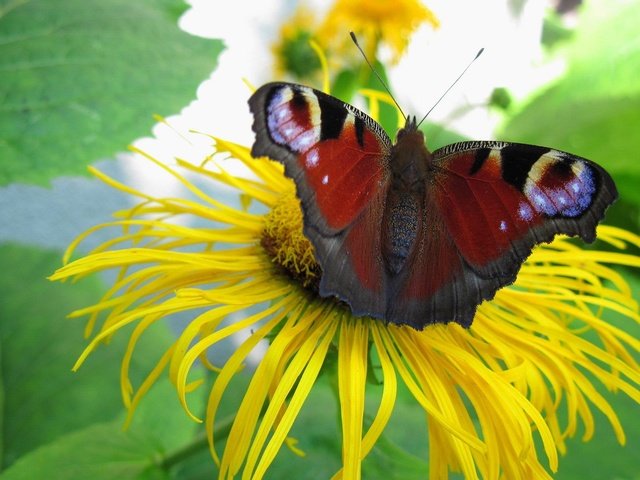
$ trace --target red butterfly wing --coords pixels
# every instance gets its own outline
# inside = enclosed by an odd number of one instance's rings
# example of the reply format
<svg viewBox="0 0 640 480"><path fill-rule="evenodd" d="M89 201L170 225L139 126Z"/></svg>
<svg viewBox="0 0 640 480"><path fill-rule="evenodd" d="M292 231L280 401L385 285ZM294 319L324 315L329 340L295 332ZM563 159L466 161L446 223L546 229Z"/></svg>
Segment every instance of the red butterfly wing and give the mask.
<svg viewBox="0 0 640 480"><path fill-rule="evenodd" d="M616 187L608 173L591 161L565 152L537 146L500 142L464 142L448 146L434 153L436 199L444 214L445 223L460 252L469 266L482 276L514 278L522 263L529 255L535 244L551 241L556 234L579 236L585 241L592 242L595 238L595 230L606 209L617 197Z"/></svg>
<svg viewBox="0 0 640 480"><path fill-rule="evenodd" d="M421 230L406 270L396 280L396 301L390 303L387 320L398 323L407 323L420 329L429 323L455 321L465 326L471 325L478 304L493 297L498 289L513 282L522 264L537 243L551 241L556 234L576 235L591 243L595 238L595 228L607 208L617 197L616 187L608 173L591 161L564 152L536 146L499 142L464 142L447 146L433 153L433 171L428 183L422 222L428 226Z"/></svg>
<svg viewBox="0 0 640 480"><path fill-rule="evenodd" d="M308 87L285 83L270 83L259 88L249 101L254 120L255 142L252 149L252 156L267 156L284 164L286 175L294 180L304 213L304 232L314 246L316 257L323 271L319 292L324 296L336 295L349 303L356 314L383 315L385 306L385 276L380 244L380 231L389 175L388 160L392 142L379 125L367 115L335 98Z"/></svg>

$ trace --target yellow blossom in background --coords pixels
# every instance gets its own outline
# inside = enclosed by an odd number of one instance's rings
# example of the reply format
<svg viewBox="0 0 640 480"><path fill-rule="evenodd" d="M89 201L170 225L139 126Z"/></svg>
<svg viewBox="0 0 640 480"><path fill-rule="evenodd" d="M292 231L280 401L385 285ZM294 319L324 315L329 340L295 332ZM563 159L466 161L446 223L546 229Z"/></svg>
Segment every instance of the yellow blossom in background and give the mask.
<svg viewBox="0 0 640 480"><path fill-rule="evenodd" d="M614 311L623 325L640 321L637 304L623 277L608 265L640 266L640 258L623 252L627 245L640 246L639 236L613 227L600 226L598 237L616 251L584 250L565 238L537 247L522 268L515 285L500 290L493 301L482 303L470 330L456 324L428 326L422 332L368 318L353 318L348 308L333 299L319 298L312 287L319 274L310 244L302 234L302 216L293 183L284 176L281 164L251 157L247 147L214 138L216 155L198 166L178 159L177 166L166 166L142 152L137 152L163 168L189 190L189 198L153 196L114 181L96 170L92 172L113 187L140 198L138 205L120 213L116 221L91 229L115 228L114 237L87 255L69 263L76 241L65 255L65 265L52 275L53 280L76 278L112 268L120 272L114 284L96 304L74 312L71 317L88 316L89 344L74 368L78 368L94 350L114 336L129 331L130 341L122 363L121 390L130 415L160 375L168 375L187 413L196 419L190 408L189 394L201 385L189 375L198 359L212 370L213 379L204 419L212 455L219 467L219 478L262 478L283 445L296 449L289 432L326 363L335 361L342 433L342 469L335 478L360 479L362 462L378 441L394 409L399 382L403 382L425 413L425 439L429 437L429 472L432 479L446 478L449 472L460 472L468 479L541 479L558 468L558 452L565 452L565 440L581 430L586 441L594 435L593 409L605 414L621 444L625 441L622 425L597 385L626 395L640 403L640 369L634 357L640 350L640 342L600 317ZM193 311L193 318L167 351L158 351L156 365L139 384L131 381L130 368L137 344L151 326L176 313ZM219 409L223 395L255 346L266 341L269 345L251 378L221 452L217 450ZM210 366L206 352L240 331L251 332L223 365ZM220 185L237 190L241 205L261 205L266 212L224 204L211 195ZM367 381L371 364L382 385L374 412L365 408L365 398L372 393ZM229 173L230 158L237 159L254 175L250 178ZM212 183L206 191L193 184L182 172ZM196 219L208 226L193 227L183 219Z"/></svg>
<svg viewBox="0 0 640 480"><path fill-rule="evenodd" d="M354 58L361 60L350 38L349 32L353 31L359 39L369 59L376 59L378 46L383 45L388 47L393 56L392 61L397 61L406 50L411 34L426 22L437 28L440 23L432 11L416 0L400 0L395 2L378 0L337 0L332 5L322 21L318 21L315 12L304 4L298 7L293 16L283 23L272 49L275 57L275 73L279 78L286 74L298 80L306 80L316 84L321 68L317 55L310 46L310 41L314 41L328 51L333 66L332 70L352 67Z"/></svg>
<svg viewBox="0 0 640 480"><path fill-rule="evenodd" d="M407 48L410 35L425 22L430 23L436 29L439 25L439 21L432 11L417 0L399 0L395 1L381 0L336 0L324 20L317 33L317 39L322 45L341 53L353 52L353 46L347 32L353 31L359 39L369 58L373 60L376 56L378 44L383 44L390 48L393 55L392 61L397 61Z"/></svg>

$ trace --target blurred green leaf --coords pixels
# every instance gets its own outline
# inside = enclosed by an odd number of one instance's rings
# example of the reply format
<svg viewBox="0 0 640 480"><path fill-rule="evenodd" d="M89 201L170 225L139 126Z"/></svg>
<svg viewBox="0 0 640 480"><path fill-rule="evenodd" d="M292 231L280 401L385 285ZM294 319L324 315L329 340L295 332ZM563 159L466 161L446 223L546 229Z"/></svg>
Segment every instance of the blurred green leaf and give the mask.
<svg viewBox="0 0 640 480"><path fill-rule="evenodd" d="M207 442L198 444L197 438L205 434L203 424L197 424L198 432L195 442L189 444L187 455L174 455L171 472L175 478L182 478L191 480L216 478L218 471L217 467L211 456ZM227 437L239 406L247 391L252 372L243 371L237 373L231 381L224 394L216 416L215 425L216 450L220 456L225 449ZM212 386L213 374L207 378L207 382L198 389L207 396ZM205 409L198 410L197 405L193 412L199 412Z"/></svg>
<svg viewBox="0 0 640 480"><path fill-rule="evenodd" d="M0 258L5 274L0 277L0 289L3 293L0 303L0 342L2 346L2 388L4 392L3 427L2 431L4 447L2 464L5 468L22 455L68 432L99 422L109 421L124 414L119 386L119 368L126 341L126 335L116 335L110 345L98 348L76 374L70 369L86 344L83 334L84 321L64 318L72 310L92 304L99 299L103 289L96 279L89 279L73 285L48 282L46 278L60 265L60 253L46 252L31 248L5 245L0 248ZM170 343L171 337L164 325L160 324L147 333L134 358L133 371L142 368L138 362L155 360ZM184 413L173 396L163 403L161 397L155 396L153 402L167 411L155 415L174 427L171 413L184 417ZM177 439L183 442L185 437L176 433Z"/></svg>
<svg viewBox="0 0 640 480"><path fill-rule="evenodd" d="M363 463L363 478L371 479L390 480L402 480L421 479L428 478L429 467L426 461L409 453L404 449L393 443L383 434L378 440L371 453L367 457Z"/></svg>
<svg viewBox="0 0 640 480"><path fill-rule="evenodd" d="M584 480L629 479L637 478L640 471L640 463L637 453L637 447L640 443L640 419L638 413L638 404L624 394L612 395L610 393L605 396L622 422L628 440L624 447L619 444L607 419L599 412L595 412L595 433L593 439L588 442L583 442L580 433L575 437L567 441L567 454L560 458L559 469L553 479L560 480L568 480L579 479Z"/></svg>
<svg viewBox="0 0 640 480"><path fill-rule="evenodd" d="M339 72L335 79L331 88L331 94L347 103L352 103L354 95L355 95L359 87L358 80L358 75L355 69L346 69Z"/></svg>
<svg viewBox="0 0 640 480"><path fill-rule="evenodd" d="M190 444L197 436L204 434L204 429L203 425L192 420L181 405L175 388L166 375L161 377L148 393L142 400L134 413L130 427L130 431L143 432L154 439L164 452L169 452L182 449L184 445ZM209 389L201 388L188 395L189 407L194 414L203 418L204 412L205 399ZM204 447L204 451L210 462L211 471L215 471L215 465L209 454L208 448ZM126 411L121 406L120 427L122 427ZM196 366L197 375L192 373L189 379L194 380L201 372ZM157 353L167 346L165 341L157 347ZM112 388L118 390L119 385L111 384Z"/></svg>
<svg viewBox="0 0 640 480"><path fill-rule="evenodd" d="M565 75L551 86L538 94L504 125L500 138L521 142L540 144L568 151L591 159L605 166L615 179L622 197L636 204L640 204L640 162L638 158L637 133L640 122L640 83L637 78L640 67L640 38L637 34L637 27L640 23L640 3L619 1L605 2L590 1L586 3L574 40L564 43L568 67Z"/></svg>
<svg viewBox="0 0 640 480"><path fill-rule="evenodd" d="M510 93L507 88L501 87L496 87L492 92L489 101L489 106L502 110L508 110L508 109L512 103L512 97Z"/></svg>
<svg viewBox="0 0 640 480"><path fill-rule="evenodd" d="M621 422L626 436L626 446L620 445L607 418L591 404L590 407L594 415L595 431L593 438L587 442L582 441L582 432L578 431L574 437L567 440L567 454L560 458L559 469L553 478L557 480L607 480L638 479L640 470L640 458L637 454L637 447L640 443L640 405L621 391L615 393L608 391L594 376L587 373L595 388L609 403ZM616 327L624 330L633 338L640 337L640 325L626 317L610 310L606 310L603 319ZM636 296L640 293L640 278L631 274L624 274L624 278ZM602 346L602 342L593 330L583 334L586 339L595 344ZM637 351L633 356L636 361L640 360ZM566 418L565 412L561 410L561 417Z"/></svg>
<svg viewBox="0 0 640 480"><path fill-rule="evenodd" d="M572 38L573 34L573 30L566 27L563 23L559 15L554 11L550 11L544 20L542 34L541 43L547 47L551 47L568 40Z"/></svg>
<svg viewBox="0 0 640 480"><path fill-rule="evenodd" d="M134 432L123 432L120 424L116 422L110 424L98 425L66 435L55 442L40 448L22 458L1 476L1 480L31 480L35 479L66 480L91 480L136 479L153 480L170 478L167 472L163 471L156 461L161 453L159 446L152 437Z"/></svg>
<svg viewBox="0 0 640 480"><path fill-rule="evenodd" d="M285 72L292 75L299 80L303 80L311 77L319 71L321 67L320 61L316 52L314 51L309 42L312 38L312 32L304 30L298 30L293 37L283 39L283 43L279 46L279 50L276 55L280 61Z"/></svg>
<svg viewBox="0 0 640 480"><path fill-rule="evenodd" d="M330 478L341 468L341 438L338 432L338 417L335 398L330 385L330 379L323 375L316 383L311 393L296 420L290 435L299 442L296 446L305 453L305 457L299 457L286 447L281 449L269 470L266 479L275 479L294 478L301 480L309 480L323 478Z"/></svg>
<svg viewBox="0 0 640 480"><path fill-rule="evenodd" d="M450 144L469 140L469 138L445 127L441 124L437 124L426 121L420 126L420 130L424 132L427 145L432 152L440 148Z"/></svg>
<svg viewBox="0 0 640 480"><path fill-rule="evenodd" d="M428 478L429 467L428 462L428 438L426 416L424 410L416 401L402 381L399 381L396 402L391 418L382 435L362 464L363 472L363 478L382 480L395 480ZM365 410L371 420L378 408L380 397L382 393L382 386L375 388L369 388Z"/></svg>
<svg viewBox="0 0 640 480"><path fill-rule="evenodd" d="M176 21L187 5L180 0L113 0L106 2L98 0L7 0L0 7L0 159L0 185L15 181L44 184L55 175L85 173L87 164L102 157L111 156L137 137L149 134L154 114L167 115L176 113L194 97L197 85L212 71L222 47L221 42L197 38L179 30Z"/></svg>
<svg viewBox="0 0 640 480"><path fill-rule="evenodd" d="M12 463L17 457L71 429L82 427L98 419L111 419L121 407L117 386L117 358L98 352L100 361L73 375L71 367L85 344L82 333L83 323L65 319L66 314L99 298L101 290L97 281L86 281L73 287L50 283L46 278L60 263L60 254L15 246L0 246L0 258L5 274L0 277L0 288L3 293L0 305L0 340L2 344L3 387L5 394L3 416L4 466Z"/></svg>

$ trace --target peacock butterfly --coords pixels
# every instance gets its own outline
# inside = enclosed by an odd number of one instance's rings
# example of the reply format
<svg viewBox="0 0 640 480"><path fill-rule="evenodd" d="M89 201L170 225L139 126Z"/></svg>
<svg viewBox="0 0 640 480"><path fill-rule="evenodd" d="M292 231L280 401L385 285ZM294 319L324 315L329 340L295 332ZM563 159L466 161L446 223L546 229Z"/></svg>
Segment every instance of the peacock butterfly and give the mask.
<svg viewBox="0 0 640 480"><path fill-rule="evenodd" d="M595 228L609 205L617 199L617 190L611 176L594 162L565 152L538 146L495 141L471 141L452 144L430 153L414 117L407 116L405 127L399 130L395 145L379 124L355 107L310 87L287 83L268 83L257 90L249 100L256 140L252 148L252 156L265 156L284 164L286 175L294 180L304 215L304 232L315 248L316 258L323 272L319 287L320 296L335 296L349 304L354 316L366 315L419 329L433 323L454 321L468 328L481 301L493 298L497 290L514 282L520 267L537 243L551 241L556 234L579 236L588 243L595 239Z"/></svg>

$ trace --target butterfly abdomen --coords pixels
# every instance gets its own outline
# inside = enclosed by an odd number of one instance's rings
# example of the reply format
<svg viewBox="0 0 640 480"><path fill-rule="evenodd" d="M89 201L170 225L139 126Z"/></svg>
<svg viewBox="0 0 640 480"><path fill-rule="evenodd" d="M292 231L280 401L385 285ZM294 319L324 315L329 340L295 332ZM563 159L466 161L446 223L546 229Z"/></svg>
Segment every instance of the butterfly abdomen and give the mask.
<svg viewBox="0 0 640 480"><path fill-rule="evenodd" d="M391 179L388 191L382 226L383 244L383 256L388 274L395 275L400 273L414 249L422 218L422 209L424 205L425 187L429 172L431 155L425 147L423 133L414 129L403 129L392 151L389 163L391 174Z"/></svg>
<svg viewBox="0 0 640 480"><path fill-rule="evenodd" d="M387 270L392 275L396 275L400 272L413 251L418 232L420 227L422 195L412 192L400 191L390 189L387 199L385 213L383 219L383 256Z"/></svg>

